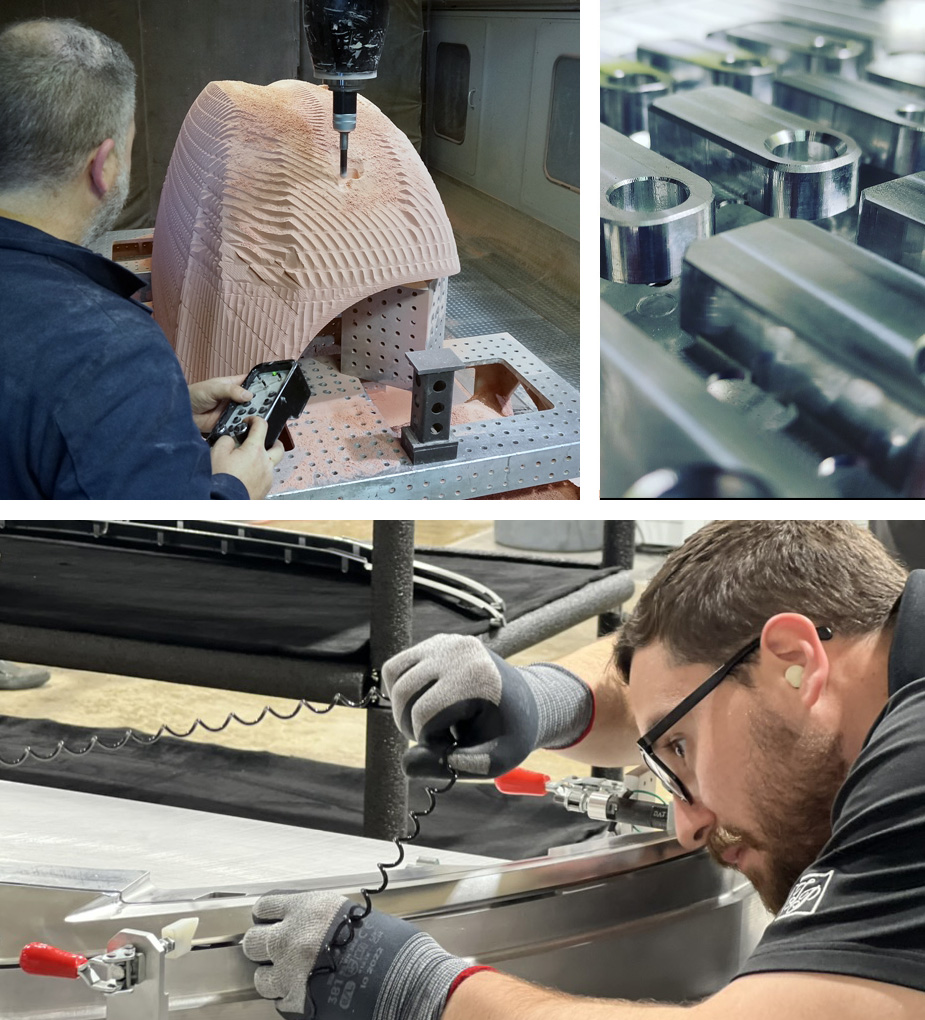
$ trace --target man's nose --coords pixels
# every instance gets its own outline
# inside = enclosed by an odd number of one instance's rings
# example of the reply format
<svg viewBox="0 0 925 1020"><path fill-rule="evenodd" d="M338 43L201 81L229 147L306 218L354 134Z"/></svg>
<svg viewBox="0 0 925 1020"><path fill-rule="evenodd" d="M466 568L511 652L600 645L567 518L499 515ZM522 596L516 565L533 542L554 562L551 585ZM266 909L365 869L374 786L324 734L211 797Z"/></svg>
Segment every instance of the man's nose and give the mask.
<svg viewBox="0 0 925 1020"><path fill-rule="evenodd" d="M691 805L678 797L674 797L675 822L677 839L685 849L693 850L704 846L711 830L716 824L716 816L703 805L702 801L695 799Z"/></svg>

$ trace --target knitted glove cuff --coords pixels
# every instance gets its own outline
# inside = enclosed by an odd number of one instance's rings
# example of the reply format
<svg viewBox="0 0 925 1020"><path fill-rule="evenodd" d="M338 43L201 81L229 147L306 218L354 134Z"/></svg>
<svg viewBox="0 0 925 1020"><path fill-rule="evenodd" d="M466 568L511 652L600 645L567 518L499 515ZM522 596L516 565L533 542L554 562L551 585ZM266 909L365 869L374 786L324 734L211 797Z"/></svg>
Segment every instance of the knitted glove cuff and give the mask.
<svg viewBox="0 0 925 1020"><path fill-rule="evenodd" d="M385 977L376 1001L372 1020L439 1020L443 1011L451 989L461 974L469 968L469 961L452 956L444 950L427 934L418 932L405 942L395 957Z"/></svg>
<svg viewBox="0 0 925 1020"><path fill-rule="evenodd" d="M594 698L591 689L577 676L561 666L547 663L540 663L519 668L536 701L539 721L536 748L563 749L578 743L589 732L594 716Z"/></svg>

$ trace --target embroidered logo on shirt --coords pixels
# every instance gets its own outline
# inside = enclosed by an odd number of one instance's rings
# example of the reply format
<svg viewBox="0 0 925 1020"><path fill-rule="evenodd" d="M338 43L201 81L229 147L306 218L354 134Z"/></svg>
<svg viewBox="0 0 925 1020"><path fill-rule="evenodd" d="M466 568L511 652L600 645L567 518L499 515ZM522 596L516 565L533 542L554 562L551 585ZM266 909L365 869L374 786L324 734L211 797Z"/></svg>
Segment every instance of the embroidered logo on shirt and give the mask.
<svg viewBox="0 0 925 1020"><path fill-rule="evenodd" d="M815 913L827 890L830 881L834 872L831 870L823 873L811 872L804 873L791 889L788 899L776 917L780 918L800 914L806 915Z"/></svg>

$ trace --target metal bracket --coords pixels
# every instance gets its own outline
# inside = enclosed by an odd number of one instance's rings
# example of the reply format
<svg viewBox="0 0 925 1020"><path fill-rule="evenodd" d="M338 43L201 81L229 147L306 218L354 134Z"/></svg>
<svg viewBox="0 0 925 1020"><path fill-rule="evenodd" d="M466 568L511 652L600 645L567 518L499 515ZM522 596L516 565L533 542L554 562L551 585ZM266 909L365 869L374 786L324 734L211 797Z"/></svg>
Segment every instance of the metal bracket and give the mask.
<svg viewBox="0 0 925 1020"><path fill-rule="evenodd" d="M602 125L601 129L600 213L601 235L601 277L620 283L661 283L679 274L687 246L695 240L713 233L713 192L709 183L701 177Z"/></svg>
<svg viewBox="0 0 925 1020"><path fill-rule="evenodd" d="M824 31L818 28L785 22L763 22L712 33L713 38L721 38L751 51L768 57L779 65L779 72L802 71L856 78L869 48L863 42L840 34L838 30Z"/></svg>
<svg viewBox="0 0 925 1020"><path fill-rule="evenodd" d="M888 87L867 81L854 81L825 75L791 74L778 78L774 85L774 105L828 127L842 130L858 143L863 153L862 162L902 175L925 169L925 103L910 102Z"/></svg>
<svg viewBox="0 0 925 1020"><path fill-rule="evenodd" d="M639 58L670 74L680 88L692 88L713 85L726 86L750 95L759 100L770 103L776 64L767 58L717 39L707 39L694 42L683 40L669 40L638 46L637 53Z"/></svg>
<svg viewBox="0 0 925 1020"><path fill-rule="evenodd" d="M857 244L920 275L925 277L925 171L866 189L862 192L857 237Z"/></svg>
<svg viewBox="0 0 925 1020"><path fill-rule="evenodd" d="M405 354L413 369L411 425L401 428L401 445L414 464L431 463L455 459L458 448L458 440L450 439L454 380L455 372L465 365L451 349L442 348L420 352L410 351Z"/></svg>
<svg viewBox="0 0 925 1020"><path fill-rule="evenodd" d="M919 98L925 99L925 54L911 52L909 53L896 53L879 59L869 64L865 71L866 77L870 80L890 87L894 89L912 93Z"/></svg>
<svg viewBox="0 0 925 1020"><path fill-rule="evenodd" d="M648 109L652 101L674 91L675 83L672 76L645 63L631 60L625 60L609 63L600 69L600 122L626 135L648 131Z"/></svg>
<svg viewBox="0 0 925 1020"><path fill-rule="evenodd" d="M706 338L750 372L759 385L836 434L848 438L868 461L872 471L892 485L903 484L915 457L916 439L925 429L925 350L921 341L925 280L811 224L770 219L716 236L689 248L682 277L681 324L686 331Z"/></svg>
<svg viewBox="0 0 925 1020"><path fill-rule="evenodd" d="M850 137L727 88L715 87L675 94L653 103L650 109L650 131L654 150L704 176L767 215L815 220L841 213L857 203L860 148Z"/></svg>

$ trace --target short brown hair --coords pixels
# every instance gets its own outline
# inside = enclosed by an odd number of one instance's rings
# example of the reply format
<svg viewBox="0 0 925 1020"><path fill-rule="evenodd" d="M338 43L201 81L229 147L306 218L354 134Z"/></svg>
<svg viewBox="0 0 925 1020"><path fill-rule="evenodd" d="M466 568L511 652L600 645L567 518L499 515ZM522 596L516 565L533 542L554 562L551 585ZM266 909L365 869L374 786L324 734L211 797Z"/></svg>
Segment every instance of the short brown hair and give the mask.
<svg viewBox="0 0 925 1020"><path fill-rule="evenodd" d="M719 665L760 634L767 619L780 612L800 612L819 626L830 626L836 635L858 635L882 630L890 621L908 575L870 532L847 521L715 521L700 529L671 554L649 583L617 638L613 661L627 684L634 650L661 641L677 665L699 663Z"/></svg>

